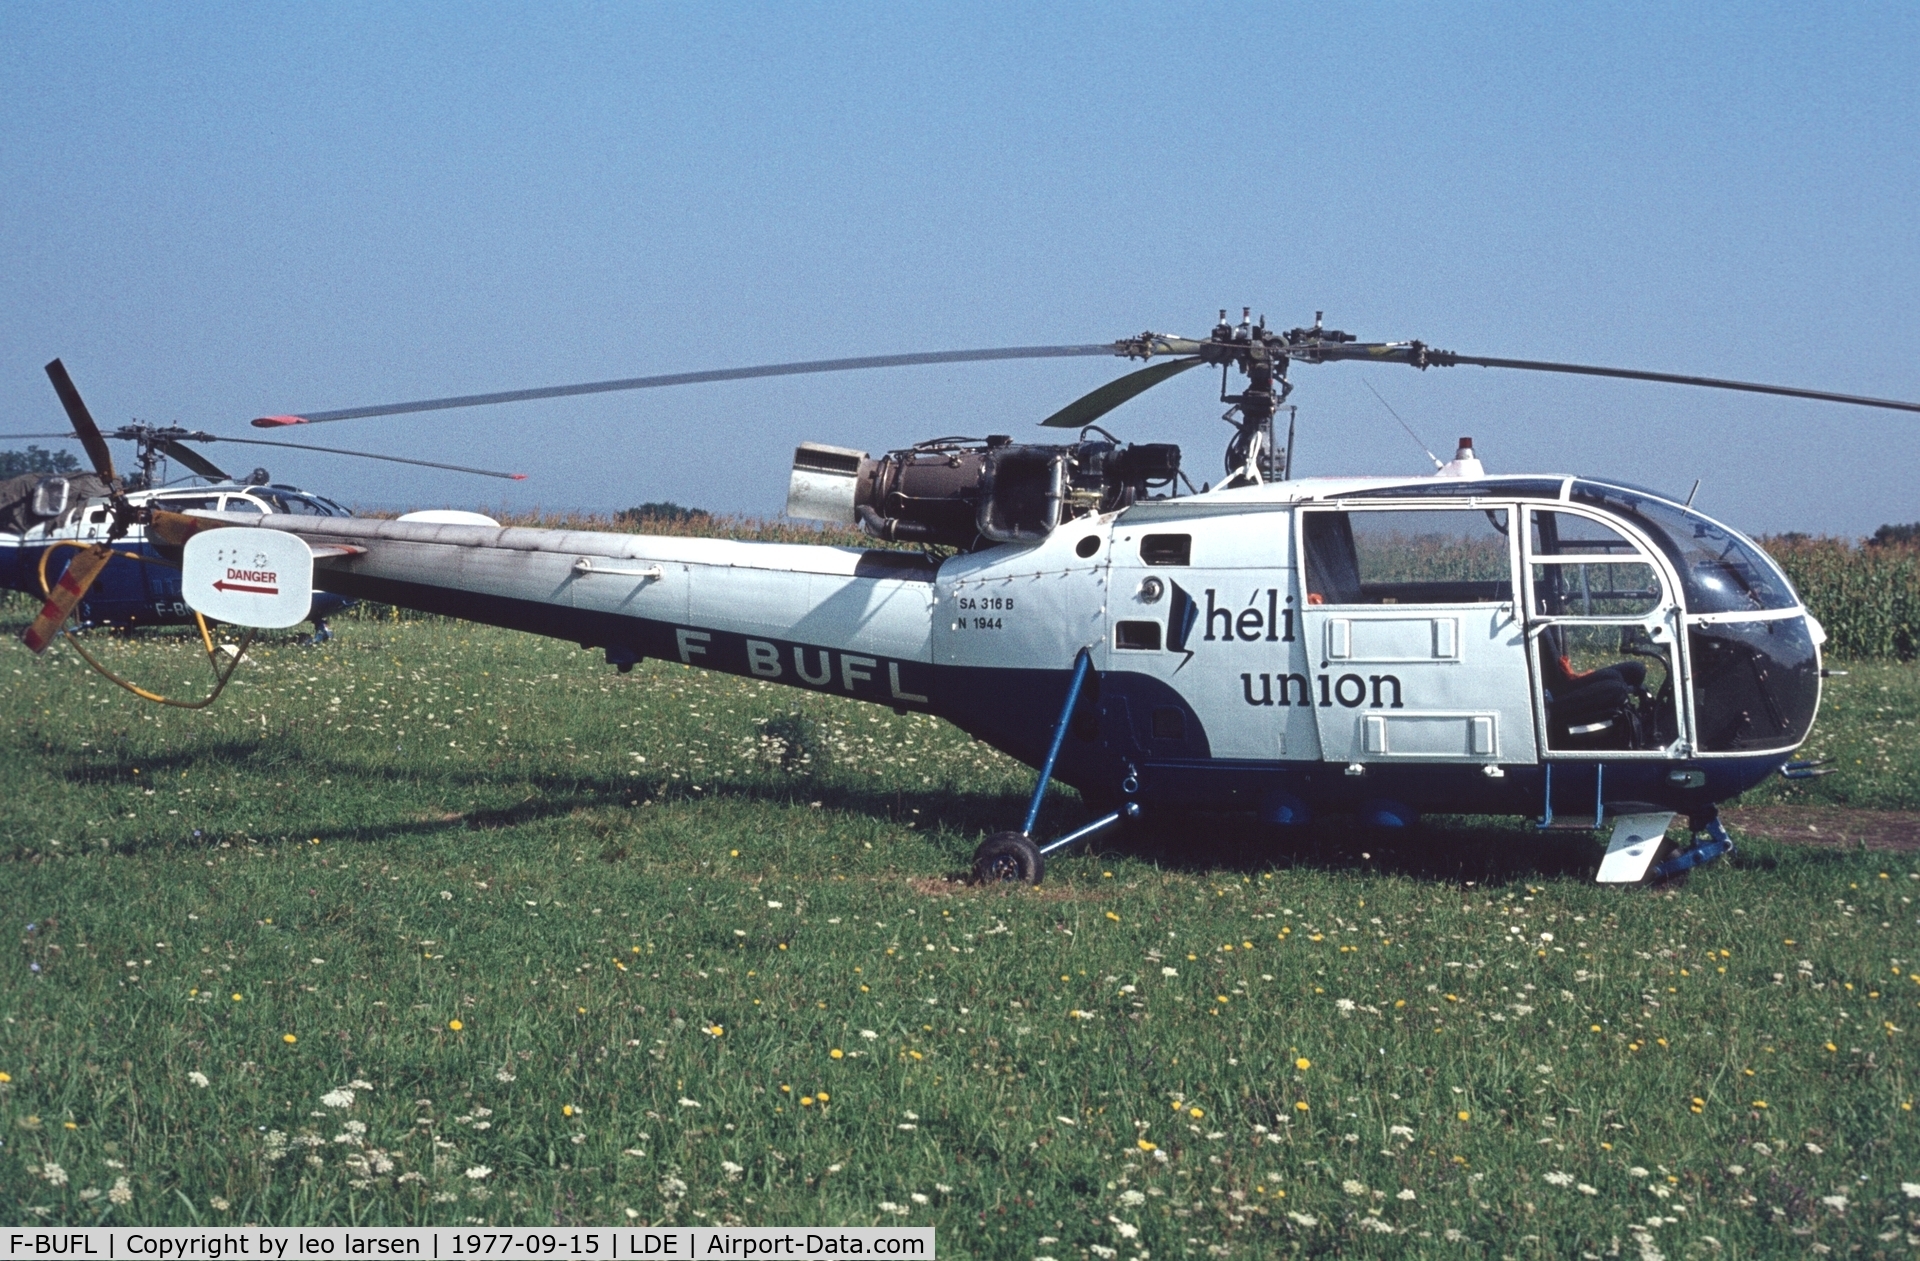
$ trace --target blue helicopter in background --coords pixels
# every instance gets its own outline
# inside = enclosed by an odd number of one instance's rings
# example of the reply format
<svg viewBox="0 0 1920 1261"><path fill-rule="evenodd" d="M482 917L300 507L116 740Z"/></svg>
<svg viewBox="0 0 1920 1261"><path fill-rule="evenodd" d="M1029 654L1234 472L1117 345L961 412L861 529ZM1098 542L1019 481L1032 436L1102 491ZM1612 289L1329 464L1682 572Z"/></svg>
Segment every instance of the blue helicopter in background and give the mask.
<svg viewBox="0 0 1920 1261"><path fill-rule="evenodd" d="M0 586L42 599L78 549L111 542L114 555L88 588L74 615L77 626L121 629L192 624L195 614L182 598L180 573L173 560L162 554L138 519L156 511L179 513L204 511L327 518L354 515L337 501L294 486L273 482L264 467L237 479L189 444L227 442L359 457L516 480L525 476L345 449L259 439L227 437L181 427L132 423L107 432L74 416L87 411L62 363L56 359L46 369L75 428L59 433L0 434L0 440L62 439L86 444L85 434L135 443L137 469L120 486L128 508L149 510L118 526L111 486L96 472L66 471L30 472L0 481ZM325 619L353 602L345 597L316 591L309 613L315 643L330 638ZM186 471L174 477L173 464Z"/></svg>

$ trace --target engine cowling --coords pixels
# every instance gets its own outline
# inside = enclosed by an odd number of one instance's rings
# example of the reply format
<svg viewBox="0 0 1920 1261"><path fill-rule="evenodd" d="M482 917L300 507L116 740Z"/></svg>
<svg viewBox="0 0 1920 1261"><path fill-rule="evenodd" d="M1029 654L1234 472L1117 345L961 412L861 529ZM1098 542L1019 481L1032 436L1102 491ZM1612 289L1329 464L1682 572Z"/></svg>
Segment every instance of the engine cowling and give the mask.
<svg viewBox="0 0 1920 1261"><path fill-rule="evenodd" d="M1115 511L1138 501L1168 495L1179 472L1180 448L1171 444L1125 444L1088 439L1069 445L1017 444L1003 434L983 439L938 439L875 457L853 449L806 443L796 449L787 508L789 517L858 526L875 538L926 542L965 548L1042 539L1061 524L1087 514Z"/></svg>

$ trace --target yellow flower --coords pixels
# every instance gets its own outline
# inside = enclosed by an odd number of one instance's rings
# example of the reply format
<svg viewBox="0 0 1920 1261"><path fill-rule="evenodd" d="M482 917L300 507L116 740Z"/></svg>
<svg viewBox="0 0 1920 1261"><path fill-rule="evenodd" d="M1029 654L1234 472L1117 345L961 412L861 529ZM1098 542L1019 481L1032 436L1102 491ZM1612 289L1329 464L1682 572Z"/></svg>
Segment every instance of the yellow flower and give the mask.
<svg viewBox="0 0 1920 1261"><path fill-rule="evenodd" d="M844 1052L838 1048L834 1048L829 1051L830 1058L837 1060L844 1058Z"/></svg>
<svg viewBox="0 0 1920 1261"><path fill-rule="evenodd" d="M814 1102L813 1096L802 1096L799 1102L802 1107L811 1107Z"/></svg>
<svg viewBox="0 0 1920 1261"><path fill-rule="evenodd" d="M63 1123L64 1128L68 1130L77 1130L77 1123L70 1120Z"/></svg>
<svg viewBox="0 0 1920 1261"><path fill-rule="evenodd" d="M791 1086L783 1083L779 1088L782 1093L791 1093Z"/></svg>
<svg viewBox="0 0 1920 1261"><path fill-rule="evenodd" d="M1111 911L1107 911L1105 914L1108 919L1114 922L1120 922L1120 917L1115 913Z"/></svg>
<svg viewBox="0 0 1920 1261"><path fill-rule="evenodd" d="M576 1114L573 1105L563 1105L562 1111L563 1117L571 1117Z"/></svg>
<svg viewBox="0 0 1920 1261"><path fill-rule="evenodd" d="M1753 1101L1752 1106L1757 1109L1766 1109L1769 1105L1764 1101Z"/></svg>
<svg viewBox="0 0 1920 1261"><path fill-rule="evenodd" d="M12 1080L10 1074L4 1072L0 1072L0 1084L10 1083Z"/></svg>
<svg viewBox="0 0 1920 1261"><path fill-rule="evenodd" d="M585 1015L587 1010L584 1006L578 1006L576 1009L578 1014Z"/></svg>
<svg viewBox="0 0 1920 1261"><path fill-rule="evenodd" d="M1301 1057L1295 1060L1295 1067L1300 1071L1308 1071L1312 1066L1311 1061L1305 1057Z"/></svg>
<svg viewBox="0 0 1920 1261"><path fill-rule="evenodd" d="M242 994L235 992L237 993L232 994L232 1001L237 1002L243 1001Z"/></svg>
<svg viewBox="0 0 1920 1261"><path fill-rule="evenodd" d="M1189 1108L1189 1115L1195 1119L1200 1119L1205 1115L1203 1109L1196 1107Z"/></svg>
<svg viewBox="0 0 1920 1261"><path fill-rule="evenodd" d="M1143 1152L1150 1152L1156 1149L1157 1145L1143 1138L1137 1140L1136 1146Z"/></svg>
<svg viewBox="0 0 1920 1261"><path fill-rule="evenodd" d="M1463 1122L1469 1121L1471 1113L1467 1110L1463 1109L1457 1112L1457 1119Z"/></svg>
<svg viewBox="0 0 1920 1261"><path fill-rule="evenodd" d="M291 1033L287 1033L282 1035L282 1040L285 1044L292 1045L297 1042L297 1036Z"/></svg>
<svg viewBox="0 0 1920 1261"><path fill-rule="evenodd" d="M830 1096L826 1091L821 1091L816 1094L820 1102L825 1103L830 1101Z"/></svg>
<svg viewBox="0 0 1920 1261"><path fill-rule="evenodd" d="M738 857L740 853L739 849L734 849L730 851L730 857Z"/></svg>
<svg viewBox="0 0 1920 1261"><path fill-rule="evenodd" d="M1837 1045L1830 1041L1824 1044L1826 1050L1831 1053L1833 1052L1837 1052Z"/></svg>
<svg viewBox="0 0 1920 1261"><path fill-rule="evenodd" d="M447 1027L452 1031L457 1032L461 1031L464 1027L463 1023L460 1019L456 1018L450 1020Z"/></svg>
<svg viewBox="0 0 1920 1261"><path fill-rule="evenodd" d="M916 1050L909 1050L908 1055L916 1061L925 1059L922 1053Z"/></svg>
<svg viewBox="0 0 1920 1261"><path fill-rule="evenodd" d="M1297 1102L1294 1106L1297 1111L1304 1112L1309 1111L1309 1104L1303 1100Z"/></svg>
<svg viewBox="0 0 1920 1261"><path fill-rule="evenodd" d="M724 1027L716 1024L706 1028L705 1032L716 1038L722 1037L724 1033Z"/></svg>

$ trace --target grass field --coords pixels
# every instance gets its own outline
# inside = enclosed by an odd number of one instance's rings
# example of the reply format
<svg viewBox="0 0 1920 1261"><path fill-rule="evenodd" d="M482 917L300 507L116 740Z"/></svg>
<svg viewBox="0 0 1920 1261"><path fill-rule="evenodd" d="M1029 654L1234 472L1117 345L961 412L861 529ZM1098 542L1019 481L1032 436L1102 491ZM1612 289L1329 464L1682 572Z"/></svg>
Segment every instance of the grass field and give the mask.
<svg viewBox="0 0 1920 1261"><path fill-rule="evenodd" d="M0 1201L20 1223L376 1222L933 1224L945 1255L978 1257L1601 1256L1908 1255L1920 1240L1920 1085L1910 1044L1920 1013L1920 856L1803 850L1757 842L1677 890L1602 890L1589 883L1598 844L1488 820L1446 820L1389 847L1327 827L1287 843L1197 820L1121 852L1060 860L1039 891L953 884L981 834L1017 820L1032 774L936 722L650 662L624 677L568 646L438 622L345 621L331 646L262 645L214 710L181 714L134 702L59 649L36 661L13 638L28 609L16 601L0 616L0 896L20 945L0 984ZM1834 681L1814 744L1841 773L1759 798L1910 809L1920 805L1920 668L1885 664ZM142 682L198 683L207 667L195 643L157 636L102 644ZM1080 816L1066 793L1049 806L1055 828Z"/></svg>

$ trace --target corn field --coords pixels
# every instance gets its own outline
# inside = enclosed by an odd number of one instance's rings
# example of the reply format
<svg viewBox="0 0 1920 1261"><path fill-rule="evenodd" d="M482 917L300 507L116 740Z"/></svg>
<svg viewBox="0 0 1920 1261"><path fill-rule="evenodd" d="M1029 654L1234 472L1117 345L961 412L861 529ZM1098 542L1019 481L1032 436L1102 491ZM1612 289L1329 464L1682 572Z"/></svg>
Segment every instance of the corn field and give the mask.
<svg viewBox="0 0 1920 1261"><path fill-rule="evenodd" d="M1778 536L1758 540L1788 575L1801 598L1830 636L1824 650L1829 657L1853 660L1911 660L1920 654L1920 548L1912 545L1862 545L1846 539Z"/></svg>

